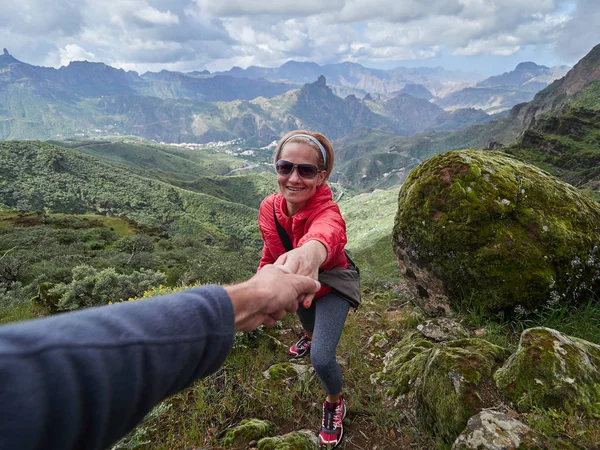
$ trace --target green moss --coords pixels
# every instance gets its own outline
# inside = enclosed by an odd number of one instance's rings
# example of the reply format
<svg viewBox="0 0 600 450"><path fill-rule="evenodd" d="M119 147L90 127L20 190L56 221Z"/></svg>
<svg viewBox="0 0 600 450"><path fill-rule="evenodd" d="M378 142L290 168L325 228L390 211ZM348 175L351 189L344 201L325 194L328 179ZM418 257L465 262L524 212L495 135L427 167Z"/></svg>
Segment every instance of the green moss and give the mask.
<svg viewBox="0 0 600 450"><path fill-rule="evenodd" d="M258 450L309 450L318 449L317 440L313 433L302 429L301 431L289 433L283 436L269 437L261 439L258 443Z"/></svg>
<svg viewBox="0 0 600 450"><path fill-rule="evenodd" d="M555 330L540 327L526 330L522 333L518 350L494 376L498 387L505 390L520 411L526 411L532 407L555 408L579 411L591 414L600 414L600 346L583 340L567 336Z"/></svg>
<svg viewBox="0 0 600 450"><path fill-rule="evenodd" d="M295 370L289 363L285 362L283 363L279 363L272 366L268 369L268 373L270 377L270 379L275 380L280 380L296 375Z"/></svg>
<svg viewBox="0 0 600 450"><path fill-rule="evenodd" d="M481 339L464 339L453 342L446 346L441 346L432 351L422 376L422 381L416 390L417 401L420 406L417 411L422 424L431 429L446 442L452 442L465 427L469 418L482 408L490 406L497 399L497 394L489 391L489 382L495 368L499 366L508 355L508 351Z"/></svg>
<svg viewBox="0 0 600 450"><path fill-rule="evenodd" d="M274 424L269 421L257 419L243 419L239 425L232 429L228 430L224 439L223 440L223 445L230 446L241 440L249 441L261 439L271 435L274 430Z"/></svg>
<svg viewBox="0 0 600 450"><path fill-rule="evenodd" d="M464 339L453 341L445 345L439 344L435 345L414 333L405 337L397 346L395 351L386 363L384 379L391 383L387 393L395 398L404 394L414 399L418 416L424 427L447 442L452 442L464 428L468 420L481 407L490 406L491 400L498 394L490 394L489 386L493 370L509 356L507 350L480 339Z"/></svg>
<svg viewBox="0 0 600 450"><path fill-rule="evenodd" d="M426 268L442 280L451 303L466 298L475 298L491 312L520 305L533 309L551 299L566 301L588 300L591 291L600 293L600 253L596 237L600 232L600 205L541 170L499 152L481 151L455 151L434 157L414 169L400 191L392 243L398 259Z"/></svg>

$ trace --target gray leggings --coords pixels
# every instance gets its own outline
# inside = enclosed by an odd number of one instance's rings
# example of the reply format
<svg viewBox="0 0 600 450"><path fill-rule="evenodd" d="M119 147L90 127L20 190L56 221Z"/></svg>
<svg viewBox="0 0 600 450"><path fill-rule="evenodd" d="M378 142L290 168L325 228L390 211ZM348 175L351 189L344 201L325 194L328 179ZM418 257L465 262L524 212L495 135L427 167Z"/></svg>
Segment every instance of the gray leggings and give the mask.
<svg viewBox="0 0 600 450"><path fill-rule="evenodd" d="M310 355L312 364L327 394L337 394L341 392L342 386L342 375L341 368L336 359L336 349L343 330L350 305L347 301L334 294L330 293L314 301L310 308L306 309L300 304L297 314L305 330L313 333Z"/></svg>

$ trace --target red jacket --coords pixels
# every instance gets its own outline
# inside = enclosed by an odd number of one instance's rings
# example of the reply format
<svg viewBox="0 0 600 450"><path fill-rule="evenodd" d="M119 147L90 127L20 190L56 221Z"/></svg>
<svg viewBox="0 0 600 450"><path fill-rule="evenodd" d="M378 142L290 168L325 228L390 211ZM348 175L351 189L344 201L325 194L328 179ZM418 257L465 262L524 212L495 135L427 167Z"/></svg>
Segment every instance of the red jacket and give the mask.
<svg viewBox="0 0 600 450"><path fill-rule="evenodd" d="M344 253L344 248L347 241L345 221L342 217L338 205L332 201L332 192L327 184L323 184L317 188L314 196L310 199L306 206L292 217L286 216L287 204L282 194L272 194L265 198L260 206L258 220L264 243L259 269L265 265L274 263L278 257L286 252L278 234L273 215L273 207L279 223L284 227L291 239L294 248L300 247L309 240L317 240L323 244L327 251L327 258L320 268L326 270L338 266L347 268L347 260ZM330 292L328 288L322 287L314 297L318 298Z"/></svg>

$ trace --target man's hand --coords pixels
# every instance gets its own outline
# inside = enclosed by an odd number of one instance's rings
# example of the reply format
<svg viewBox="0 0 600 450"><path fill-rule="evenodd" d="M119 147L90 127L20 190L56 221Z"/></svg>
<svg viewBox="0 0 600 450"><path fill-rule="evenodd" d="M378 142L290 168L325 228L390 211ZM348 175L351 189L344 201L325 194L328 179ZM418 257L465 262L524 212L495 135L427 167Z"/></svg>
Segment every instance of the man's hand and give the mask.
<svg viewBox="0 0 600 450"><path fill-rule="evenodd" d="M224 287L231 299L234 310L236 331L251 331L261 325L273 326L277 320L281 320L287 313L296 311L298 307L298 301L302 299L305 294L313 296L320 288L320 283L306 276L294 274L284 266L266 265L255 275L249 280L240 284Z"/></svg>
<svg viewBox="0 0 600 450"><path fill-rule="evenodd" d="M327 258L327 251L324 245L320 242L316 240L308 240L305 244L282 255L276 260L275 264L278 265L280 264L287 268L293 273L308 276L316 280L318 280L319 268ZM305 308L309 308L315 293L307 294L301 300Z"/></svg>

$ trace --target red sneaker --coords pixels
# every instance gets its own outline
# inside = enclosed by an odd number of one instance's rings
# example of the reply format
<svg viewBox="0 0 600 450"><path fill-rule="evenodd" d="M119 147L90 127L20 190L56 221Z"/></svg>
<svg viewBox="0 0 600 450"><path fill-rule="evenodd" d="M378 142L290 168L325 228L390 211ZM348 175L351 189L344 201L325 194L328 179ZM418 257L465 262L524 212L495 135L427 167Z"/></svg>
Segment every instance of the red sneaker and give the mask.
<svg viewBox="0 0 600 450"><path fill-rule="evenodd" d="M339 402L335 403L324 402L323 407L322 427L319 436L319 445L335 447L341 442L343 435L343 424L342 422L345 417L347 412L345 402L341 396Z"/></svg>
<svg viewBox="0 0 600 450"><path fill-rule="evenodd" d="M310 350L311 344L311 339L306 332L304 333L297 343L293 345L289 348L288 352L291 356L296 358L300 358L308 354Z"/></svg>

